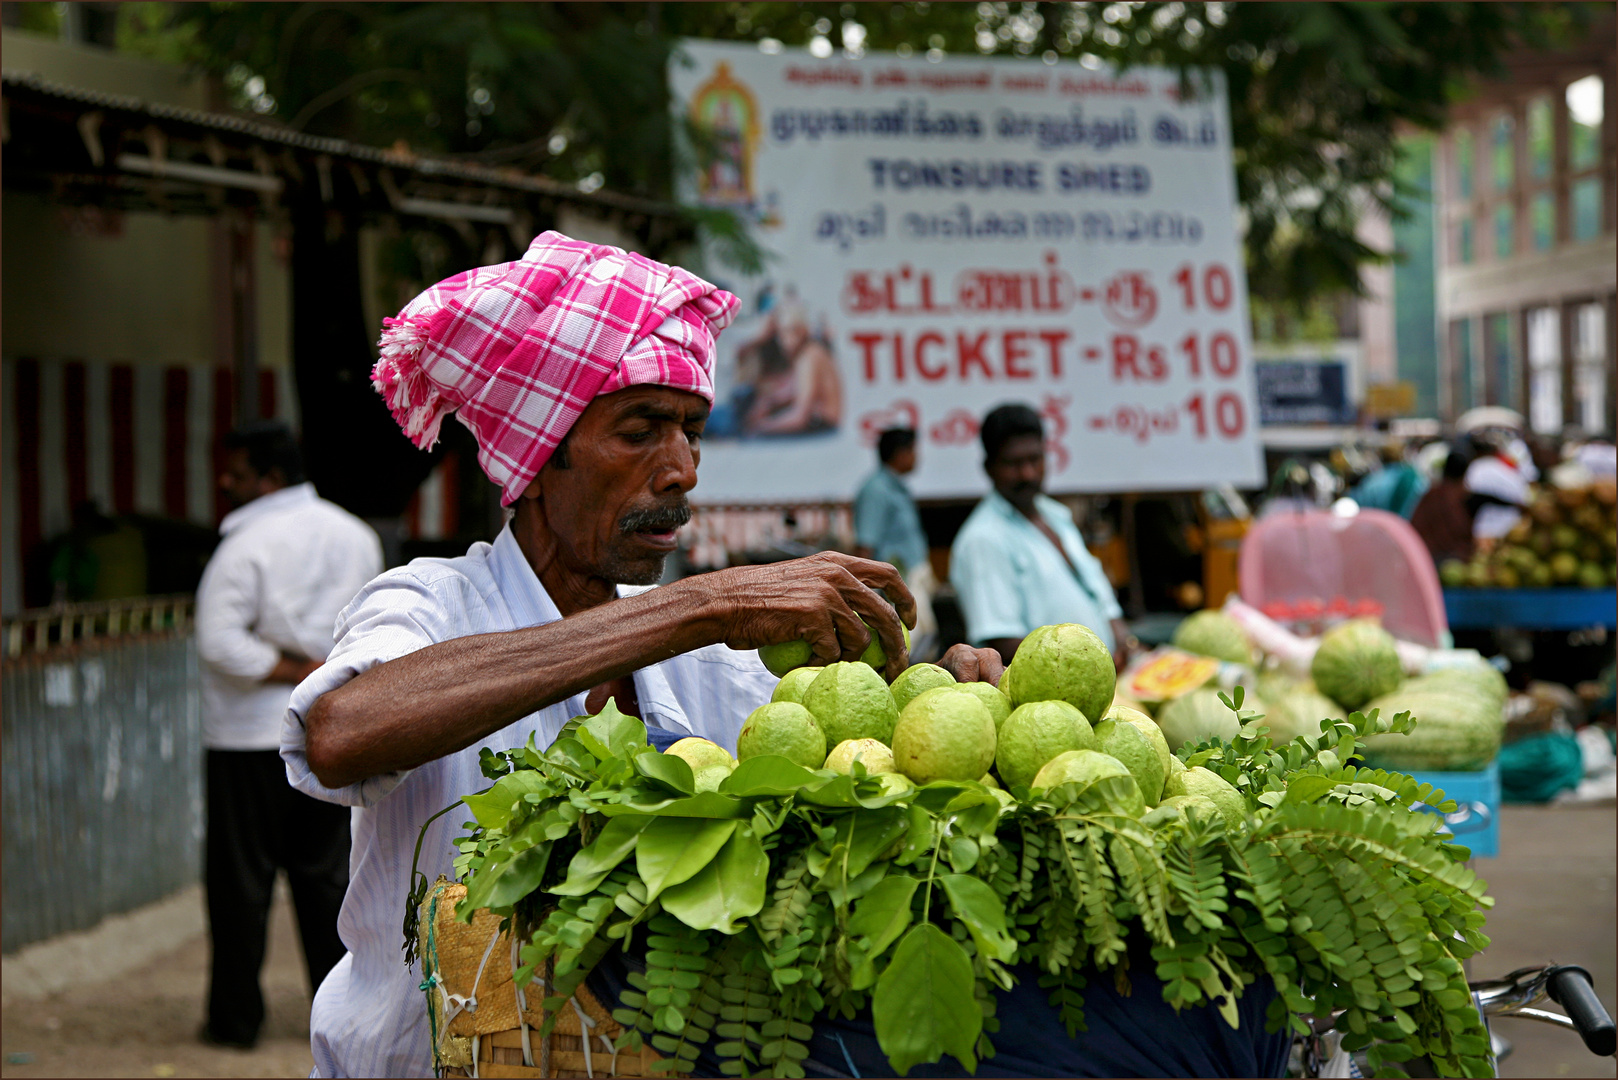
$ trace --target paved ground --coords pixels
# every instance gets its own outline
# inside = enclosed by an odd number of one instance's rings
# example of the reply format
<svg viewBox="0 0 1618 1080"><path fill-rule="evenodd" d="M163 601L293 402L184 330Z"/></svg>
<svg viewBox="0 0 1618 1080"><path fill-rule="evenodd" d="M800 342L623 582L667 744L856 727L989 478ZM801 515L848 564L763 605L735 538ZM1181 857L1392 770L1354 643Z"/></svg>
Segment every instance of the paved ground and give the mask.
<svg viewBox="0 0 1618 1080"><path fill-rule="evenodd" d="M307 994L291 913L282 896L274 917L266 976L269 1017L260 1047L250 1052L209 1049L195 1043L206 979L207 944L200 936L110 981L80 985L37 1002L11 1002L0 1018L0 1077L216 1076L237 1077L307 1076L312 1064L308 1049ZM1609 1010L1618 1011L1618 938L1615 934L1615 864L1618 860L1618 810L1611 804L1580 809L1506 808L1502 821L1501 858L1477 863L1498 902L1487 927L1496 944L1472 963L1474 976L1494 975L1551 960L1583 964L1595 975L1597 989ZM1614 1060L1591 1056L1574 1036L1540 1023L1505 1019L1496 1030L1516 1045L1500 1071L1507 1077L1614 1077Z"/></svg>
<svg viewBox="0 0 1618 1080"><path fill-rule="evenodd" d="M1574 808L1506 807L1502 816L1501 858L1476 863L1497 902L1486 928L1494 943L1470 965L1473 978L1502 975L1521 967L1552 961L1579 964L1591 972L1598 993L1609 1012L1618 1016L1618 936L1615 932L1615 865L1618 861L1618 809L1611 804ZM1501 1063L1500 1074L1507 1077L1615 1077L1615 1059L1593 1057L1574 1034L1538 1022L1504 1018L1495 1025L1494 1032L1514 1043L1514 1052Z"/></svg>
<svg viewBox="0 0 1618 1080"><path fill-rule="evenodd" d="M309 995L293 915L284 889L278 889L264 979L268 1015L258 1048L247 1052L202 1046L194 1038L203 1018L209 953L201 904L196 907L197 933L181 947L158 956L110 981L80 985L40 1001L11 1001L0 1015L0 1077L307 1077L312 1067L308 1036Z"/></svg>

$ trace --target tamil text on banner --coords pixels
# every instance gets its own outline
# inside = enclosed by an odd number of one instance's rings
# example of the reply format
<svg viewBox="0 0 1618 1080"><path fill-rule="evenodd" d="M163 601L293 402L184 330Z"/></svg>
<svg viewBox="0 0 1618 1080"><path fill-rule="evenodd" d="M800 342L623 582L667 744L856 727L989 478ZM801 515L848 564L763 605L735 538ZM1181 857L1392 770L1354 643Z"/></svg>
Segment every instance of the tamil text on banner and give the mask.
<svg viewBox="0 0 1618 1080"><path fill-rule="evenodd" d="M1183 95L1179 74L1152 68L1113 73L1027 60L867 56L819 60L789 49L767 54L750 45L686 41L670 66L676 108L694 135L690 198L739 213L768 257L762 274L744 279L712 257L705 271L743 299L743 314L721 340L716 404L705 445L700 502L846 500L872 464L875 436L891 425L917 429L921 462L910 483L920 497L970 496L986 490L977 431L985 412L1003 402L1026 402L1044 417L1049 438L1048 489L1059 492L1195 489L1220 483L1257 484L1261 478L1257 409L1236 218L1228 116L1220 83Z"/></svg>

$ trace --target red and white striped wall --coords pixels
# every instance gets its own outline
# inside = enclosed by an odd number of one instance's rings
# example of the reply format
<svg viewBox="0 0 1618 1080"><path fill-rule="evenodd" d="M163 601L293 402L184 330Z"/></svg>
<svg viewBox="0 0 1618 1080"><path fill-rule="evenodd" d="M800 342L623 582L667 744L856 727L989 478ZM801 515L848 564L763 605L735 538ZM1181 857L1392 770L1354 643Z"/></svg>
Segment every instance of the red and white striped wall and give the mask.
<svg viewBox="0 0 1618 1080"><path fill-rule="evenodd" d="M235 375L229 368L19 358L0 361L0 588L0 606L8 615L23 607L23 560L38 552L41 542L68 530L73 506L92 499L109 515L132 513L172 517L212 526L229 510L216 488L221 436L234 425ZM290 372L260 370L258 394L261 418L281 418L295 424L296 406Z"/></svg>

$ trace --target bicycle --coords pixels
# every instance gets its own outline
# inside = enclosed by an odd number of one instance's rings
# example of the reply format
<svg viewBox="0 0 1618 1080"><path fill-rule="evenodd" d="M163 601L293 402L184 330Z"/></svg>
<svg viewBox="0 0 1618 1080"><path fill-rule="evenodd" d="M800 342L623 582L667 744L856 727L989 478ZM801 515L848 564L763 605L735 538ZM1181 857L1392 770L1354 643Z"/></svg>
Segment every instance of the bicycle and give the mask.
<svg viewBox="0 0 1618 1080"><path fill-rule="evenodd" d="M1590 1051L1599 1056L1613 1056L1618 1048L1618 1028L1596 995L1590 973L1580 966L1551 964L1519 969L1503 977L1470 981L1469 986L1487 1030L1490 1017L1520 1017L1576 1031ZM1337 1015L1314 1019L1314 1034L1300 1039L1300 1073L1306 1077L1351 1077L1363 1075L1357 1058L1341 1048L1341 1034L1332 1030ZM1406 1063L1405 1068L1412 1077L1436 1075L1419 1059ZM1566 1015L1535 1007L1547 998L1564 1008Z"/></svg>

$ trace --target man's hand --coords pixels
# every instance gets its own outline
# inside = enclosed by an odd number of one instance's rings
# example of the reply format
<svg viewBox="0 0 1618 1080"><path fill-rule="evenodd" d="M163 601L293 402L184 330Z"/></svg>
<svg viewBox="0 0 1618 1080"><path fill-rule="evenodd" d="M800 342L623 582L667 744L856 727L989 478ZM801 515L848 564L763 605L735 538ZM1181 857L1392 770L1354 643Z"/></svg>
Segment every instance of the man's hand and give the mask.
<svg viewBox="0 0 1618 1080"><path fill-rule="evenodd" d="M991 648L974 648L966 644L957 644L949 649L938 663L955 678L958 683L971 682L984 682L997 687L1005 668L1000 652Z"/></svg>
<svg viewBox="0 0 1618 1080"><path fill-rule="evenodd" d="M888 657L884 672L891 683L910 663L899 621L912 628L916 620L915 602L898 571L889 564L828 551L808 558L759 566L731 568L690 579L668 588L692 587L710 590L723 605L722 639L732 648L748 649L801 639L811 644L813 664L857 660L870 643L873 630Z"/></svg>
<svg viewBox="0 0 1618 1080"><path fill-rule="evenodd" d="M263 681L271 683L285 683L297 685L322 666L322 662L288 654L283 652L280 658Z"/></svg>

